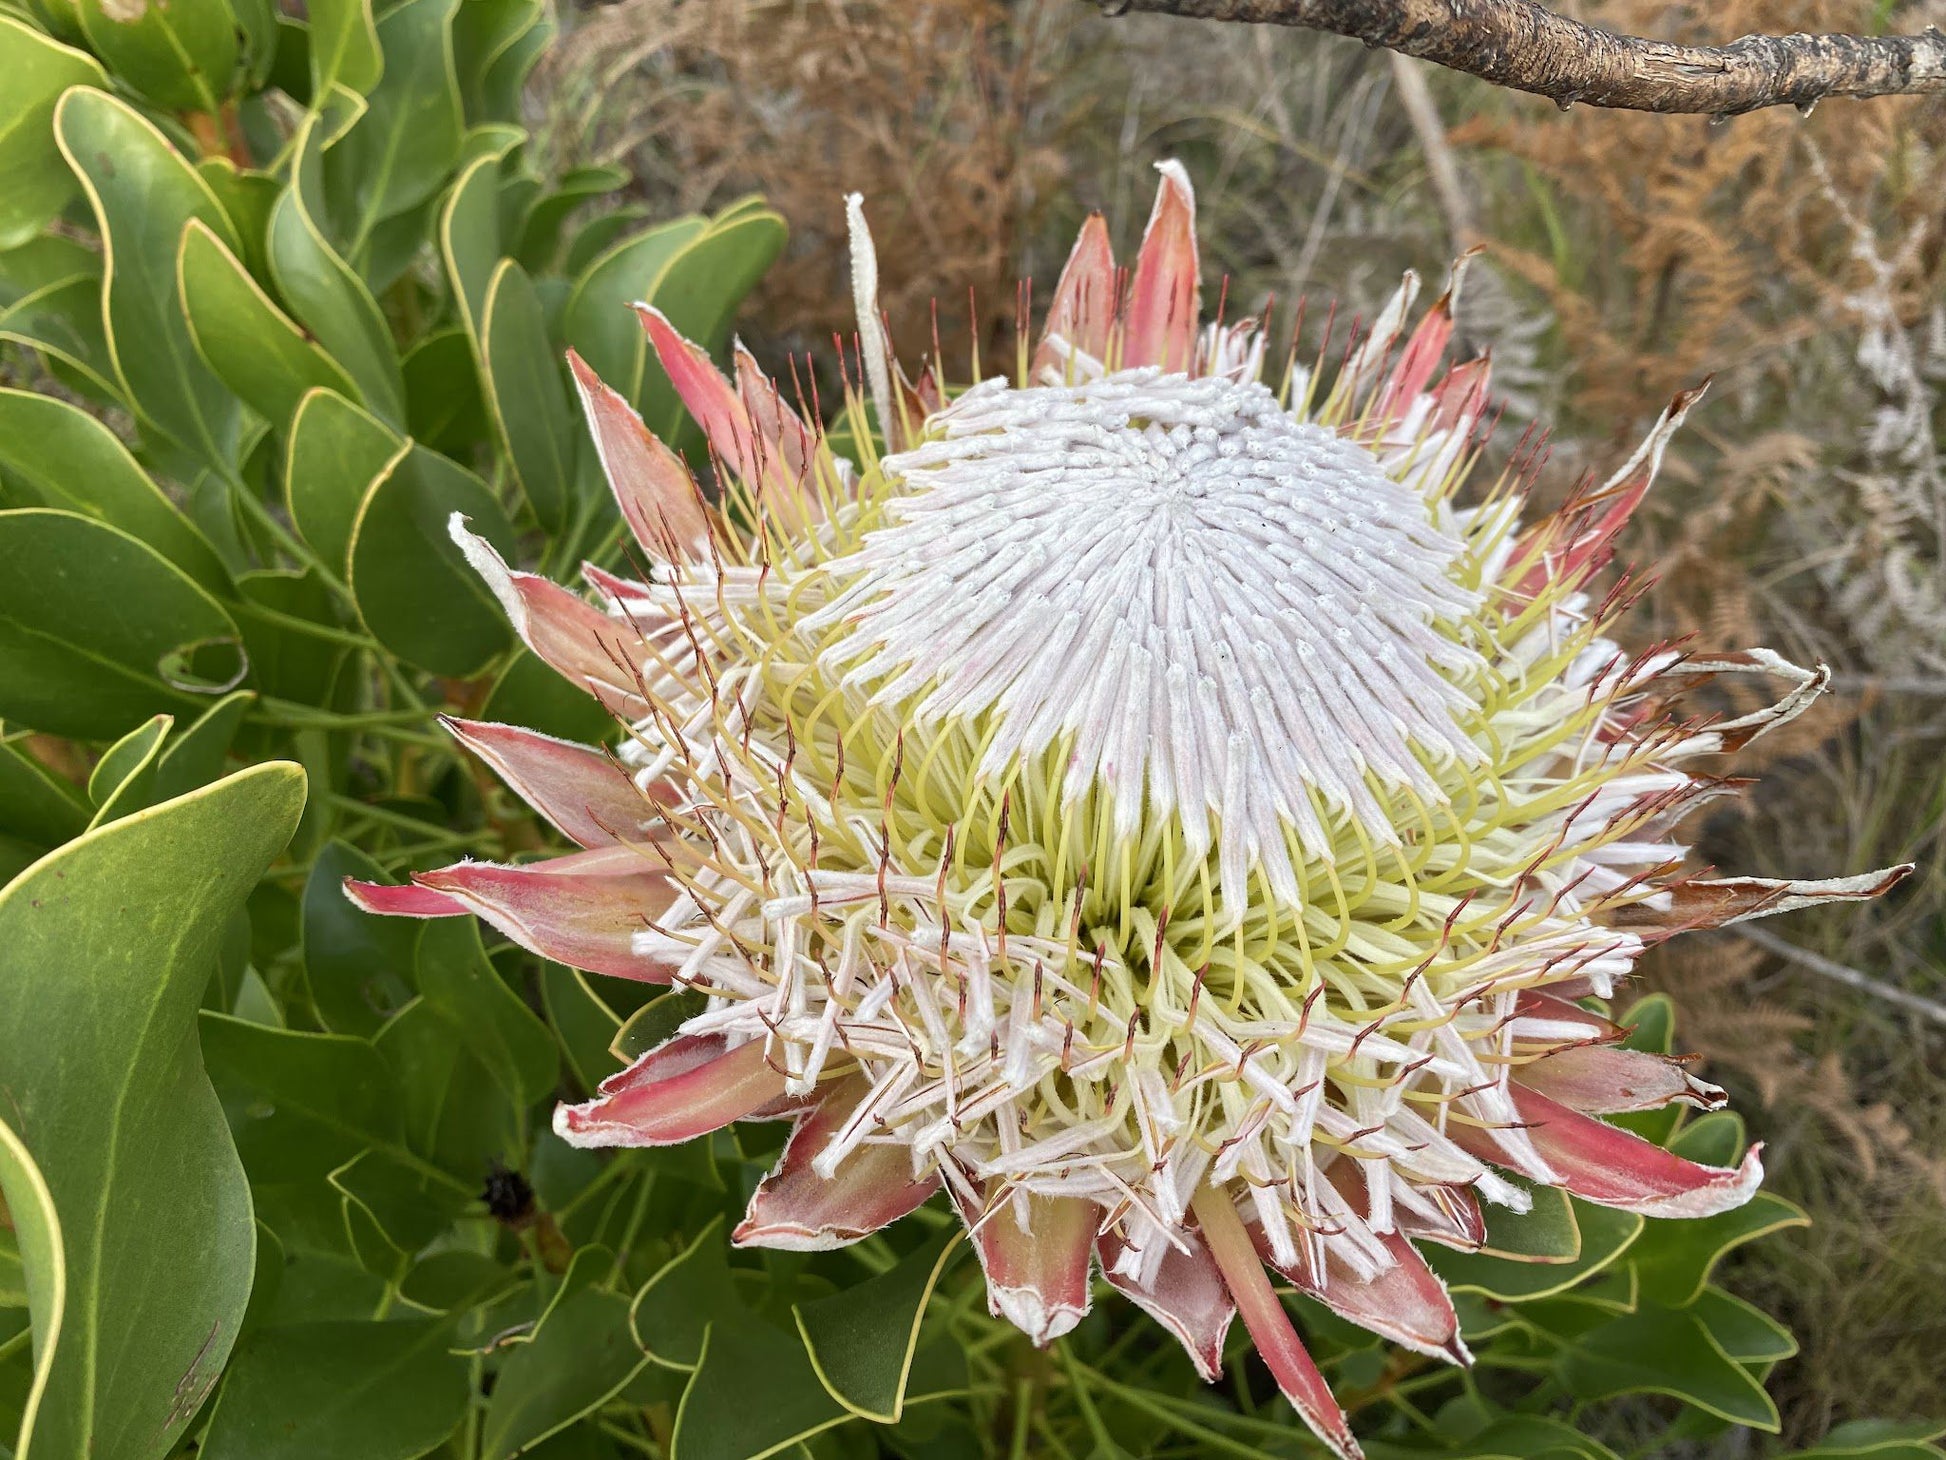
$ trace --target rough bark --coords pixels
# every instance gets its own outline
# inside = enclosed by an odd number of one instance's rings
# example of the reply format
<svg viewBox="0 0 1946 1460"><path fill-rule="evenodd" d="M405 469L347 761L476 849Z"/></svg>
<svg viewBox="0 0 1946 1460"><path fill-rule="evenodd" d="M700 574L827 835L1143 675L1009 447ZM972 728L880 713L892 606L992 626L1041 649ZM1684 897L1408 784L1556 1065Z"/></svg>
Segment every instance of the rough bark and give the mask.
<svg viewBox="0 0 1946 1460"><path fill-rule="evenodd" d="M1931 26L1921 35L1873 37L1835 34L1748 35L1719 46L1690 46L1616 34L1562 16L1532 0L1094 0L1110 16L1133 10L1205 19L1290 25L1337 33L1550 99L1564 107L1575 104L1658 112L1729 116L1786 103L1805 109L1830 96L1864 97L1946 91L1946 34Z"/></svg>

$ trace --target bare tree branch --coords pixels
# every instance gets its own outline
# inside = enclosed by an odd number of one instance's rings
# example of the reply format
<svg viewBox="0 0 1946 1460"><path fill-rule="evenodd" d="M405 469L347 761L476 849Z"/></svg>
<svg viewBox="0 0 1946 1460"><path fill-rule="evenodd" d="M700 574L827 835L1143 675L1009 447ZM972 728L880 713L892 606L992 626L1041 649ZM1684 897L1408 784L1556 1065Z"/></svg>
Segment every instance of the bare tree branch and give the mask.
<svg viewBox="0 0 1946 1460"><path fill-rule="evenodd" d="M1857 990L1907 1009L1946 1027L1946 1005L1875 978L1758 928L1739 926L1733 931L1744 939L1789 962Z"/></svg>
<svg viewBox="0 0 1946 1460"><path fill-rule="evenodd" d="M1553 100L1564 107L1576 104L1657 112L1734 115L1785 103L1805 109L1830 96L1866 97L1946 91L1946 34L1932 26L1917 36L1806 35L1745 36L1720 46L1688 46L1616 34L1567 18L1532 0L1093 0L1106 15L1132 10L1206 19L1289 25L1333 32Z"/></svg>

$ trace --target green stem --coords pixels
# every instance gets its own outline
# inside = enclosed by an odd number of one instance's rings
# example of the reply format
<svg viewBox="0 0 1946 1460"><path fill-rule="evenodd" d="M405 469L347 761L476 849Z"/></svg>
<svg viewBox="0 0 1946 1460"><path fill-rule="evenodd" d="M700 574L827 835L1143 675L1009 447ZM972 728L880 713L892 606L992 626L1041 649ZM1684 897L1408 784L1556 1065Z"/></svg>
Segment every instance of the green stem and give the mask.
<svg viewBox="0 0 1946 1460"><path fill-rule="evenodd" d="M1088 1391L1088 1384L1079 1361L1075 1357L1068 1343L1064 1341L1055 1345L1063 1367L1069 1376L1072 1394L1098 1450L1112 1454L1119 1448L1107 1429Z"/></svg>
<svg viewBox="0 0 1946 1460"><path fill-rule="evenodd" d="M230 603L230 610L235 615L304 635L362 650L383 653L381 647L367 635L318 623L244 600L238 600Z"/></svg>
<svg viewBox="0 0 1946 1460"><path fill-rule="evenodd" d="M637 1170L639 1166L624 1153L611 1159L598 1175L553 1214L559 1223L567 1219L590 1199L621 1177Z"/></svg>
<svg viewBox="0 0 1946 1460"><path fill-rule="evenodd" d="M1033 1414L1033 1399L1035 1387L1031 1379L1022 1378L1017 1381L1014 1393L1015 1406L1013 1430L1008 1453L1008 1460L1027 1460L1027 1439Z"/></svg>
<svg viewBox="0 0 1946 1460"><path fill-rule="evenodd" d="M329 803L348 814L360 815L380 823L421 834L422 838L429 833L437 834L438 826L414 816L369 804L335 792L325 792L324 797Z"/></svg>
<svg viewBox="0 0 1946 1460"><path fill-rule="evenodd" d="M273 539L287 553L308 569L317 573L320 579L344 600L347 605L356 606L346 583L329 569L315 552L298 538L272 514L255 491L243 482L232 480L233 496L257 525Z"/></svg>

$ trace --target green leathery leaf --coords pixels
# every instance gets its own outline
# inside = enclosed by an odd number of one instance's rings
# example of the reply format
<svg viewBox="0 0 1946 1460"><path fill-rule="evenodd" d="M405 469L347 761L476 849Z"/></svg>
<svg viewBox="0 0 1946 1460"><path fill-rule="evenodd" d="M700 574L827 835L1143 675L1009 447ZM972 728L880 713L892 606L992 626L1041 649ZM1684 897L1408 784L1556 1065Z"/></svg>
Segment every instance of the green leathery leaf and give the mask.
<svg viewBox="0 0 1946 1460"><path fill-rule="evenodd" d="M608 165L575 168L564 174L554 188L530 207L522 221L515 253L525 268L538 273L550 269L560 251L563 226L570 215L582 205L626 186L630 179L625 169Z"/></svg>
<svg viewBox="0 0 1946 1460"><path fill-rule="evenodd" d="M221 774L237 730L256 697L251 691L237 691L217 701L194 722L179 732L166 744L156 765L153 795L158 800L173 798L216 780Z"/></svg>
<svg viewBox="0 0 1946 1460"><path fill-rule="evenodd" d="M505 610L450 536L449 521L457 512L507 559L512 557L514 533L504 511L483 482L451 460L418 446L396 458L367 490L356 517L349 547L349 584L363 621L375 639L407 662L433 673L463 678L479 672L512 641Z"/></svg>
<svg viewBox="0 0 1946 1460"><path fill-rule="evenodd" d="M293 140L293 180L271 213L268 247L272 277L287 308L355 384L363 405L394 427L404 421L404 383L389 328L367 286L332 244L321 223L323 132L330 118L313 113Z"/></svg>
<svg viewBox="0 0 1946 1460"><path fill-rule="evenodd" d="M37 352L52 375L79 393L125 409L129 406L115 372L103 324L101 304L101 272L96 272L46 283L16 296L0 310L0 339Z"/></svg>
<svg viewBox="0 0 1946 1460"><path fill-rule="evenodd" d="M241 453L243 420L237 400L197 355L177 299L174 262L183 228L193 219L201 220L232 250L236 245L228 216L202 176L179 155L157 128L127 103L93 88L77 87L63 95L55 110L54 129L58 144L89 198L102 237L105 260L101 289L101 307L114 374L138 413L206 465L232 472Z"/></svg>
<svg viewBox="0 0 1946 1460"><path fill-rule="evenodd" d="M491 134L485 139L487 147L463 167L447 195L438 220L438 244L458 312L474 348L476 361L481 359L479 344L488 289L502 252L498 213L501 162L519 141L518 134Z"/></svg>
<svg viewBox="0 0 1946 1460"><path fill-rule="evenodd" d="M407 395L408 427L413 438L432 449L460 456L479 438L490 433L471 344L463 327L452 327L430 333L417 342L401 362Z"/></svg>
<svg viewBox="0 0 1946 1460"><path fill-rule="evenodd" d="M378 85L385 67L371 0L311 0L307 7L311 97L314 102L325 97L335 84L361 96Z"/></svg>
<svg viewBox="0 0 1946 1460"><path fill-rule="evenodd" d="M1573 1257L1541 1260L1530 1256L1514 1259L1488 1252L1466 1253L1430 1246L1423 1251L1430 1265L1455 1290L1471 1290L1502 1301L1522 1301L1555 1295L1604 1270L1630 1249L1644 1228L1644 1217L1564 1197L1577 1238ZM1538 1235L1535 1228L1502 1209L1493 1208L1489 1217L1489 1244L1522 1242ZM1535 1188L1535 1211L1540 1210L1552 1188ZM1558 1250L1558 1237L1551 1235L1546 1238L1550 1251ZM1521 1234L1517 1240L1508 1234L1517 1229Z"/></svg>
<svg viewBox="0 0 1946 1460"><path fill-rule="evenodd" d="M342 888L344 880L385 881L381 868L368 855L346 842L333 839L322 848L306 881L301 907L301 945L307 985L320 1020L333 1032L372 1036L414 996L414 972L423 924L414 920L373 916L352 905Z"/></svg>
<svg viewBox="0 0 1946 1460"><path fill-rule="evenodd" d="M546 532L557 533L565 526L575 471L576 428L567 393L532 281L517 261L502 258L489 281L482 308L480 347L487 402L499 437L537 520Z"/></svg>
<svg viewBox="0 0 1946 1460"><path fill-rule="evenodd" d="M407 1302L434 1313L464 1313L506 1291L518 1280L515 1273L485 1254L462 1249L447 1249L427 1255L414 1264L400 1285L400 1296Z"/></svg>
<svg viewBox="0 0 1946 1460"><path fill-rule="evenodd" d="M210 543L146 473L116 434L92 415L55 396L0 387L0 467L31 484L48 503L109 523L142 540L211 594L223 598L234 592L231 577Z"/></svg>
<svg viewBox="0 0 1946 1460"><path fill-rule="evenodd" d="M639 296L661 310L679 332L714 356L726 346L736 310L782 251L789 231L782 217L773 211L741 209L728 219L714 220L705 234L679 249L654 281L654 293ZM687 418L685 410L659 364L648 358L638 396L633 396L649 429L666 440L673 436Z"/></svg>
<svg viewBox="0 0 1946 1460"><path fill-rule="evenodd" d="M801 1341L757 1318L740 1312L722 1316L709 1325L694 1374L685 1388L670 1443L670 1460L763 1460L853 1417L821 1384ZM762 1375L762 1403L751 1403L753 1375Z"/></svg>
<svg viewBox="0 0 1946 1460"><path fill-rule="evenodd" d="M550 1026L557 1032L571 1071L584 1090L591 1092L620 1066L610 1047L624 1022L593 989L582 972L550 961L542 968L542 995Z"/></svg>
<svg viewBox="0 0 1946 1460"><path fill-rule="evenodd" d="M663 1265L636 1294L630 1307L630 1324L636 1344L656 1365L692 1373L702 1360L710 1324L737 1312L739 1304L727 1259L720 1214L709 1222L690 1244Z"/></svg>
<svg viewBox="0 0 1946 1460"><path fill-rule="evenodd" d="M327 569L341 580L348 575L349 548L359 508L369 487L405 449L406 443L392 428L345 396L328 390L312 390L299 402L291 427L285 461L285 502L296 530L318 554Z"/></svg>
<svg viewBox="0 0 1946 1460"><path fill-rule="evenodd" d="M34 238L77 192L76 180L59 153L48 144L56 102L70 86L108 87L107 75L93 56L58 41L11 15L0 14L0 69L9 79L0 96L0 252L10 251Z"/></svg>
<svg viewBox="0 0 1946 1460"><path fill-rule="evenodd" d="M81 834L93 810L73 783L52 771L19 743L24 737L8 732L0 740L0 829L48 847Z"/></svg>
<svg viewBox="0 0 1946 1460"><path fill-rule="evenodd" d="M36 1242L29 1277L49 1370L21 1447L28 1459L89 1455L101 1460L148 1460L168 1452L221 1372L242 1321L254 1268L255 1229L244 1172L196 1050L197 1007L230 919L296 827L305 796L302 772L288 763L269 763L87 833L46 857L0 893L0 1025L0 1086L9 1092L5 1118L44 1176L65 1244L65 1309L55 1334L47 1312L57 1276ZM20 1188L17 1166L4 1176L17 1230L24 1212L42 1209Z"/></svg>
<svg viewBox="0 0 1946 1460"><path fill-rule="evenodd" d="M403 1167L380 1152L368 1150L360 1153L329 1174L328 1181L348 1202L362 1209L388 1251L400 1259L418 1253L448 1231L468 1200L466 1193L430 1180L422 1173ZM385 1275L395 1280L405 1272L406 1262L389 1263Z"/></svg>
<svg viewBox="0 0 1946 1460"><path fill-rule="evenodd" d="M469 124L518 120L517 113L497 110L490 103L490 79L499 60L515 49L540 21L546 10L540 0L474 0L461 8L453 26L456 70Z"/></svg>
<svg viewBox="0 0 1946 1460"><path fill-rule="evenodd" d="M237 24L227 0L76 0L75 10L91 50L105 62L119 84L161 109L216 114L232 88L239 56Z"/></svg>
<svg viewBox="0 0 1946 1460"><path fill-rule="evenodd" d="M1575 1456L1582 1460L1621 1460L1614 1451L1562 1421L1538 1415L1503 1415L1465 1437L1465 1460L1564 1460Z"/></svg>
<svg viewBox="0 0 1946 1460"><path fill-rule="evenodd" d="M1734 1167L1741 1158L1747 1143L1742 1117L1734 1111L1722 1110L1703 1115L1692 1121L1668 1143L1668 1148L1676 1154L1703 1165L1719 1167Z"/></svg>
<svg viewBox="0 0 1946 1460"><path fill-rule="evenodd" d="M465 1418L469 1388L466 1362L448 1351L454 1337L453 1323L441 1318L364 1322L331 1321L282 1325L253 1332L239 1346L216 1402L197 1460L414 1460L439 1446Z"/></svg>
<svg viewBox="0 0 1946 1460"><path fill-rule="evenodd" d="M348 397L357 389L336 363L278 308L233 253L205 226L193 219L184 230L178 262L178 283L190 333L203 360L234 393L280 432L286 431L300 401L310 389L330 389Z"/></svg>
<svg viewBox="0 0 1946 1460"><path fill-rule="evenodd" d="M619 1062L632 1063L675 1036L681 1024L706 1010L706 1000L698 990L671 988L661 992L630 1014L616 1033L609 1050Z"/></svg>
<svg viewBox="0 0 1946 1460"><path fill-rule="evenodd" d="M1703 1218L1654 1222L1629 1254L1645 1299L1671 1306L1683 1306L1700 1294L1723 1257L1732 1249L1777 1231L1810 1225L1810 1219L1799 1206L1769 1192L1759 1191L1744 1206Z"/></svg>
<svg viewBox="0 0 1946 1460"><path fill-rule="evenodd" d="M346 255L361 262L379 224L431 199L460 157L464 127L453 58L451 24L460 0L402 0L385 8L377 20L377 36L385 62L380 82L366 93L367 111L324 156L326 186L332 197L346 200Z"/></svg>
<svg viewBox="0 0 1946 1460"><path fill-rule="evenodd" d="M568 341L603 381L640 409L653 351L631 306L637 300L659 305L658 288L678 254L708 233L709 221L697 215L661 222L608 247L587 266L575 283L563 311L563 327Z"/></svg>
<svg viewBox="0 0 1946 1460"><path fill-rule="evenodd" d="M477 1058L452 1037L449 1024L421 998L412 1001L389 1021L373 1042L393 1071L401 1097L406 1143L442 1169L474 1182L484 1179L493 1163L518 1162L519 1113Z"/></svg>
<svg viewBox="0 0 1946 1460"><path fill-rule="evenodd" d="M834 1294L794 1308L798 1331L816 1375L832 1397L851 1412L880 1423L896 1423L901 1418L920 1326L932 1292L956 1251L960 1232L956 1228L928 1240L888 1271Z"/></svg>
<svg viewBox="0 0 1946 1460"><path fill-rule="evenodd" d="M559 1070L559 1055L552 1033L502 979L486 956L476 922L469 917L428 921L420 937L417 958L418 980L423 1000L446 1020L454 1037L474 1054L518 1106L530 1106L554 1090Z"/></svg>
<svg viewBox="0 0 1946 1460"><path fill-rule="evenodd" d="M97 810L89 825L90 831L151 803L156 766L163 742L173 725L172 716L159 713L112 745L96 764L88 783L88 793Z"/></svg>
<svg viewBox="0 0 1946 1460"><path fill-rule="evenodd" d="M1718 1288L1706 1287L1689 1306L1689 1310L1702 1322L1726 1353L1740 1364L1772 1363L1793 1357L1798 1351L1798 1346L1790 1331L1753 1305Z"/></svg>
<svg viewBox="0 0 1946 1460"><path fill-rule="evenodd" d="M1582 1244L1573 1207L1567 1193L1555 1187L1531 1186L1532 1208L1524 1214L1492 1203L1483 1207L1487 1229L1485 1244L1478 1256L1524 1263L1559 1264L1574 1262L1580 1255Z"/></svg>
<svg viewBox="0 0 1946 1460"><path fill-rule="evenodd" d="M577 280L607 251L619 243L634 230L646 224L652 215L646 205L626 202L601 212L579 225L568 242L562 258L562 271L572 280Z"/></svg>
<svg viewBox="0 0 1946 1460"><path fill-rule="evenodd" d="M350 1036L276 1028L205 1010L201 1016L201 1034L206 1064L229 1113L237 1145L254 1185L293 1182L324 1176L369 1147L462 1197L472 1196L474 1184L430 1165L407 1145L400 1091L393 1069L370 1041Z"/></svg>
<svg viewBox="0 0 1946 1460"><path fill-rule="evenodd" d="M570 683L539 657L523 648L513 656L495 683L479 716L486 721L524 726L562 739L594 744L614 738L618 723L597 701Z"/></svg>
<svg viewBox="0 0 1946 1460"><path fill-rule="evenodd" d="M19 1425L14 1440L14 1460L31 1460L45 1452L30 1445L62 1339L68 1301L68 1260L53 1195L27 1147L9 1125L0 1120L0 1197L6 1204L12 1242L10 1282L18 1281L20 1302L6 1305L29 1308L33 1334L32 1369L20 1407Z"/></svg>
<svg viewBox="0 0 1946 1460"><path fill-rule="evenodd" d="M500 1368L481 1431L481 1460L509 1460L595 1411L623 1390L649 1362L631 1337L628 1299L599 1287L583 1287L552 1306L527 1343L517 1345Z"/></svg>
<svg viewBox="0 0 1946 1460"><path fill-rule="evenodd" d="M213 694L228 693L248 670L236 624L211 596L146 544L118 528L75 514L45 508L0 512L0 716L49 733L84 739L116 738L138 720L164 710L200 714Z"/></svg>
<svg viewBox="0 0 1946 1460"><path fill-rule="evenodd" d="M1854 1457L1872 1457L1876 1460L1941 1460L1946 1453L1935 1444L1946 1432L1946 1422L1901 1422L1878 1419L1847 1421L1833 1428L1811 1449L1792 1453L1784 1460L1850 1460Z"/></svg>
<svg viewBox="0 0 1946 1460"><path fill-rule="evenodd" d="M1774 1433L1780 1428L1776 1408L1759 1382L1727 1354L1693 1311L1646 1306L1642 1310L1592 1330L1566 1347L1558 1367L1562 1384L1577 1398L1594 1401L1631 1393L1667 1394L1725 1420Z"/></svg>

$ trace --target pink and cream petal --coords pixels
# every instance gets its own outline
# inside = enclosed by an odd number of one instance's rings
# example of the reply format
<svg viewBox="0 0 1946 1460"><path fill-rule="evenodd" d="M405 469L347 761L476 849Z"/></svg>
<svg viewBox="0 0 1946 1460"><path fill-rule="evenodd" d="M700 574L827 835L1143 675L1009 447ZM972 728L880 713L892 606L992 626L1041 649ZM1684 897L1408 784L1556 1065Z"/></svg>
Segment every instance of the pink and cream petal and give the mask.
<svg viewBox="0 0 1946 1460"><path fill-rule="evenodd" d="M999 1205L998 1211L970 1210L955 1190L962 1216L973 1230L973 1242L985 1275L991 1313L1008 1319L1041 1347L1073 1329L1090 1309L1090 1270L1101 1214L1099 1206L1081 1198L1044 1196L1030 1193L1021 1198L996 1189L986 1199ZM1019 1202L1026 1204L1025 1227L1019 1213Z"/></svg>
<svg viewBox="0 0 1946 1460"><path fill-rule="evenodd" d="M658 558L701 560L708 555L710 543L709 517L700 490L681 460L648 430L630 404L602 381L578 354L570 349L568 359L601 463L626 523L642 548Z"/></svg>
<svg viewBox="0 0 1946 1460"><path fill-rule="evenodd" d="M372 883L346 877L342 885L348 899L363 911L377 915L428 918L471 915L471 908L451 896L414 883L399 885Z"/></svg>
<svg viewBox="0 0 1946 1460"><path fill-rule="evenodd" d="M1057 384L1085 377L1081 362L1072 358L1075 351L1087 357L1098 371L1106 358L1118 304L1116 270L1106 222L1098 211L1086 220L1059 278L1033 362L1033 377L1042 383Z"/></svg>
<svg viewBox="0 0 1946 1460"><path fill-rule="evenodd" d="M1373 1234L1389 1259L1388 1267L1363 1278L1326 1241L1324 1272L1319 1276L1301 1247L1296 1263L1278 1263L1260 1226L1248 1226L1258 1258L1297 1288L1348 1320L1416 1352L1466 1366L1472 1359L1459 1335L1459 1321L1443 1282L1434 1274L1406 1236L1397 1231ZM1353 1161L1334 1162L1325 1178L1341 1191L1361 1222L1370 1219L1364 1178Z"/></svg>
<svg viewBox="0 0 1946 1460"><path fill-rule="evenodd" d="M1675 1218L1706 1217L1741 1206L1754 1195L1762 1179L1761 1146L1754 1144L1736 1169L1701 1166L1621 1129L1514 1084L1509 1090L1527 1138L1554 1175L1556 1184L1587 1201L1648 1216ZM1495 1131L1453 1123L1446 1133L1477 1158L1504 1164L1507 1160Z"/></svg>
<svg viewBox="0 0 1946 1460"><path fill-rule="evenodd" d="M793 484L806 483L818 456L818 438L784 399L776 383L763 371L749 351L738 341L733 348L736 389L759 441L775 443L780 468Z"/></svg>
<svg viewBox="0 0 1946 1460"><path fill-rule="evenodd" d="M1643 934L1651 941L1660 941L1685 931L1716 928L1831 902L1869 900L1884 895L1914 871L1912 863L1849 877L1826 879L1771 879L1755 877L1720 879L1687 878L1667 887L1667 907L1656 908L1641 903L1618 912L1615 924Z"/></svg>
<svg viewBox="0 0 1946 1460"><path fill-rule="evenodd" d="M902 1143L865 1143L846 1154L829 1180L817 1174L811 1163L869 1094L869 1084L860 1076L851 1076L828 1088L815 1108L800 1116L775 1169L760 1182L732 1239L735 1244L801 1251L827 1250L857 1241L915 1210L940 1188L937 1174L914 1177L910 1148Z"/></svg>
<svg viewBox="0 0 1946 1460"><path fill-rule="evenodd" d="M1596 1116L1659 1109L1676 1102L1707 1110L1722 1108L1728 1098L1722 1089L1692 1075L1683 1060L1659 1054L1593 1045L1570 1048L1517 1067L1514 1082L1573 1110Z"/></svg>
<svg viewBox="0 0 1946 1460"><path fill-rule="evenodd" d="M1207 1185L1200 1187L1191 1202L1202 1233L1257 1350L1267 1364L1280 1389L1312 1432L1343 1460L1362 1460L1362 1453L1343 1412L1309 1354L1269 1280L1248 1233L1227 1193Z"/></svg>
<svg viewBox="0 0 1946 1460"><path fill-rule="evenodd" d="M1168 1242L1152 1276L1145 1283L1118 1270L1128 1253L1126 1239L1113 1228L1100 1234L1096 1246L1107 1281L1178 1339L1202 1378L1211 1383L1221 1376L1224 1341L1236 1312L1235 1303L1214 1260L1196 1232L1185 1228L1176 1234L1183 1248Z"/></svg>
<svg viewBox="0 0 1946 1460"><path fill-rule="evenodd" d="M586 849L645 839L658 823L651 801L610 756L597 749L516 726L444 718L444 725L461 743L487 763L506 784L559 831Z"/></svg>
<svg viewBox="0 0 1946 1460"><path fill-rule="evenodd" d="M1172 160L1156 164L1162 176L1153 210L1135 263L1130 283L1119 367L1154 365L1166 372L1187 372L1194 360L1199 329L1199 263L1195 230L1194 194L1187 175L1179 163Z"/></svg>
<svg viewBox="0 0 1946 1460"><path fill-rule="evenodd" d="M620 717L638 718L647 708L640 681L644 664L665 650L673 651L680 636L679 624L644 625L638 619L609 616L551 580L509 568L491 545L465 528L464 519L455 513L449 531L473 567L496 594L521 640L542 660ZM652 626L668 643L659 647L644 630Z"/></svg>
<svg viewBox="0 0 1946 1460"><path fill-rule="evenodd" d="M677 1144L719 1130L781 1096L786 1076L769 1062L762 1040L728 1048L721 1036L681 1035L647 1054L625 1070L602 1082L596 1099L583 1104L558 1106L554 1118L554 1132L571 1145L583 1147L651 1147Z"/></svg>
<svg viewBox="0 0 1946 1460"><path fill-rule="evenodd" d="M644 850L617 845L519 866L470 861L414 875L418 885L464 906L518 944L543 957L591 972L653 983L669 983L673 967L667 959L635 953L634 936L670 907L677 893L672 882Z"/></svg>
<svg viewBox="0 0 1946 1460"><path fill-rule="evenodd" d="M644 303L634 307L659 361L682 402L703 430L712 452L732 472L755 491L761 484L763 473L758 436L740 395L702 348L683 337L660 310Z"/></svg>

